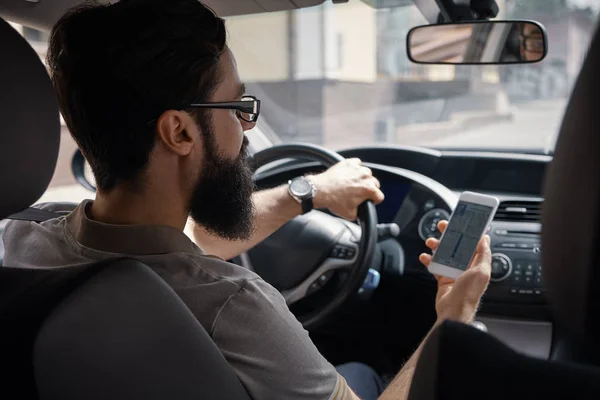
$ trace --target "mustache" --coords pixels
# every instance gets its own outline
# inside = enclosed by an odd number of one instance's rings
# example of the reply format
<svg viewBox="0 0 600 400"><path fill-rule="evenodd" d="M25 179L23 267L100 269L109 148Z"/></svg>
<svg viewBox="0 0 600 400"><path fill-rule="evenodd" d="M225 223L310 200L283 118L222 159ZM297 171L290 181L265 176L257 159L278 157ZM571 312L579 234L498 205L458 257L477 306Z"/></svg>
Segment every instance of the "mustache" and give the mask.
<svg viewBox="0 0 600 400"><path fill-rule="evenodd" d="M241 145L240 154L242 154L247 153L247 149L249 145L249 140L247 136L245 134L243 137L242 147Z"/></svg>
<svg viewBox="0 0 600 400"><path fill-rule="evenodd" d="M238 157L238 160L242 161L251 158L248 148L249 146L249 142L248 137L244 136L241 148L240 149Z"/></svg>
<svg viewBox="0 0 600 400"><path fill-rule="evenodd" d="M248 150L249 142L248 138L245 135L243 141L238 158L238 162L245 164L246 168L250 170L252 174L258 169L255 158L250 154Z"/></svg>

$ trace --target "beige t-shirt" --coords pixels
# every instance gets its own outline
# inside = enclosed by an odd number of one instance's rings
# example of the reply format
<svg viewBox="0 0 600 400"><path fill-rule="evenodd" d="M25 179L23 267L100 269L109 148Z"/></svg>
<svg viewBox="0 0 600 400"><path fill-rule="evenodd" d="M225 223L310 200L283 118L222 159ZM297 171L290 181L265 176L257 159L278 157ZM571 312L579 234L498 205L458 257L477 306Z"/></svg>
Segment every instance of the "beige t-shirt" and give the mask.
<svg viewBox="0 0 600 400"><path fill-rule="evenodd" d="M168 226L110 225L88 219L85 211L92 201L86 200L79 205L47 203L37 207L66 215L40 223L25 221L12 221L7 225L3 238L5 246L4 264L12 267L35 268L67 268L109 258L127 256L138 259L153 269L176 291L217 345L253 399L320 400L334 400L349 399L349 390L345 381L319 352L301 325L290 311L280 293L254 273L242 267L205 254L181 231Z"/></svg>

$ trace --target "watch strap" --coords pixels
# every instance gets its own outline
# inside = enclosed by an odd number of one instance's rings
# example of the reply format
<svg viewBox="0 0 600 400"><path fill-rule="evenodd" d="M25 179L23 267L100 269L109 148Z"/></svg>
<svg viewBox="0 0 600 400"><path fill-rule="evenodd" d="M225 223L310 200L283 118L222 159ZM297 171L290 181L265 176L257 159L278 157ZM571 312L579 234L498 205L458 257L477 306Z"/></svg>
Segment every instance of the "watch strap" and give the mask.
<svg viewBox="0 0 600 400"><path fill-rule="evenodd" d="M302 209L302 214L305 214L313 210L314 207L313 198L305 198L307 199L302 199L301 203Z"/></svg>

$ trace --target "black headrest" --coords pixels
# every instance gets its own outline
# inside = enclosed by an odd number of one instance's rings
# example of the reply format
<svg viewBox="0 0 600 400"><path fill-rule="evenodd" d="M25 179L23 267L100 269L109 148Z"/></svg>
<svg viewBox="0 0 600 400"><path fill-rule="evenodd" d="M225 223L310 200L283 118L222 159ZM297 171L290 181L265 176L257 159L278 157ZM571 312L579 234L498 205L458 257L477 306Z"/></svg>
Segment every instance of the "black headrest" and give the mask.
<svg viewBox="0 0 600 400"><path fill-rule="evenodd" d="M52 85L47 72L38 55L21 35L11 26L0 18L0 97L0 219L29 207L33 203L44 193L53 175L59 150L60 128L59 111Z"/></svg>
<svg viewBox="0 0 600 400"><path fill-rule="evenodd" d="M425 342L415 370L408 399L413 400L463 400L546 399L591 399L600 397L600 369L566 362L555 362L529 357L514 351L490 335L468 325L446 321L434 330Z"/></svg>
<svg viewBox="0 0 600 400"><path fill-rule="evenodd" d="M597 103L600 99L600 31L597 31L577 81L564 117L553 159L547 171L542 216L542 246L544 282L548 289L548 298L558 322L579 340L595 341L600 343L600 261L600 107Z"/></svg>

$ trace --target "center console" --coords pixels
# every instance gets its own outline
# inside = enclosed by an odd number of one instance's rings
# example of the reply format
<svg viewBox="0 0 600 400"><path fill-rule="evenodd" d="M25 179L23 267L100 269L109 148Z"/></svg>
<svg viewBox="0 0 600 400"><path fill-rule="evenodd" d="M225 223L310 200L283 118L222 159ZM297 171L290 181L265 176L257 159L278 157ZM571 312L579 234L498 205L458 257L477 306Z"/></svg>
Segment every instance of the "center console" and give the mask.
<svg viewBox="0 0 600 400"><path fill-rule="evenodd" d="M538 223L493 222L491 227L490 234L492 246L492 269L491 282L485 296L487 301L527 304L544 304L544 288L542 282L541 243L540 231L542 226Z"/></svg>
<svg viewBox="0 0 600 400"><path fill-rule="evenodd" d="M550 321L550 313L546 302L543 281L543 267L541 259L541 224L537 222L516 222L494 221L489 232L492 246L492 272L490 284L482 300L482 309L477 319L486 325L488 332L515 350L536 357L546 359L550 353L553 327Z"/></svg>

